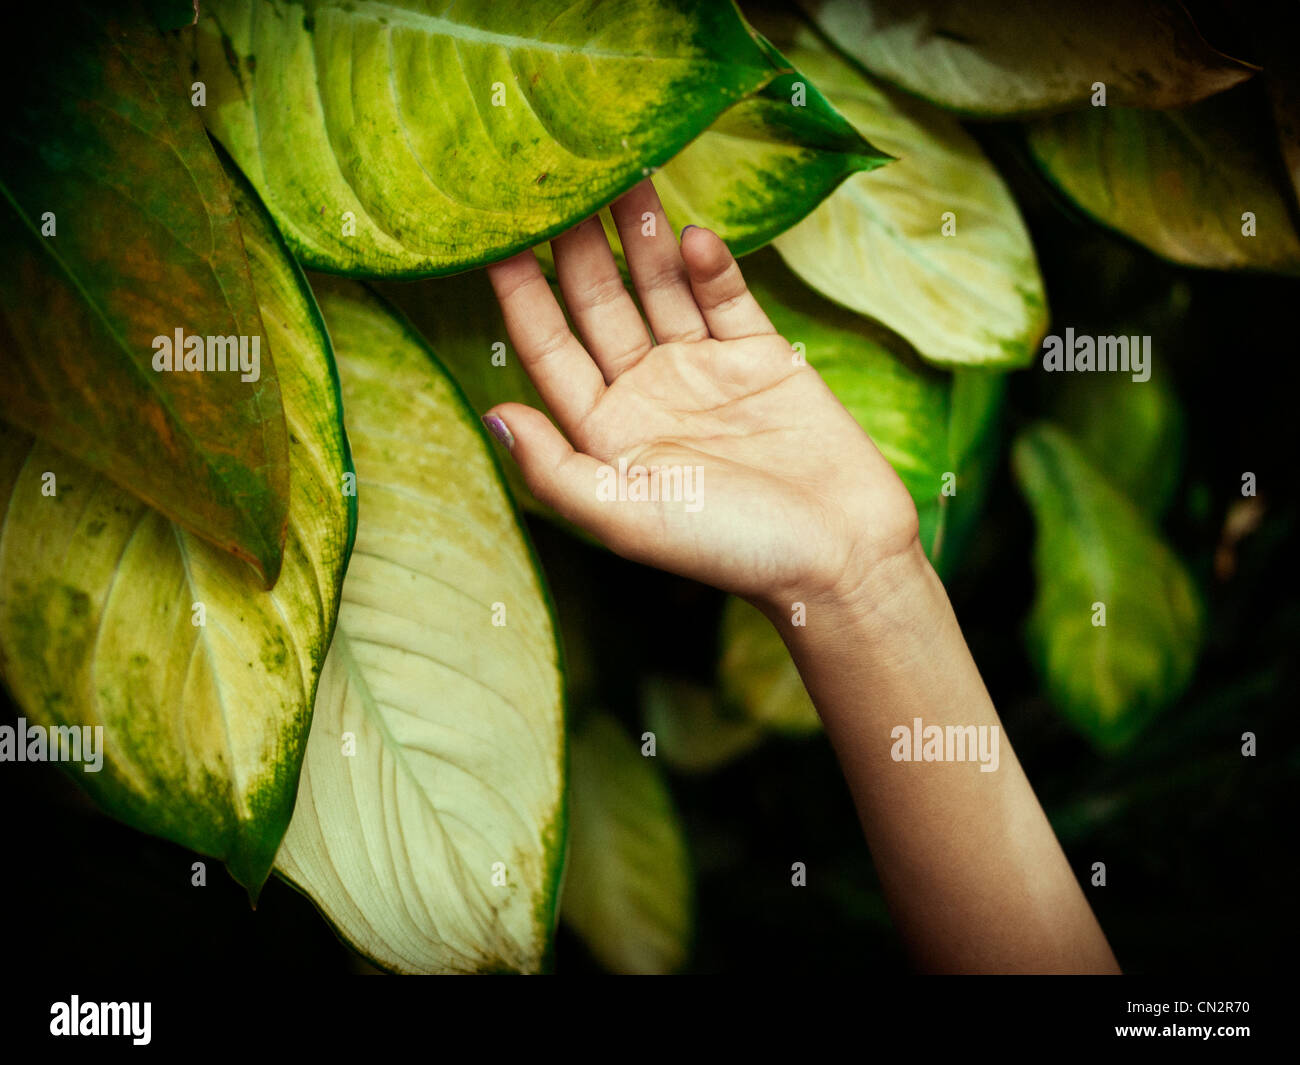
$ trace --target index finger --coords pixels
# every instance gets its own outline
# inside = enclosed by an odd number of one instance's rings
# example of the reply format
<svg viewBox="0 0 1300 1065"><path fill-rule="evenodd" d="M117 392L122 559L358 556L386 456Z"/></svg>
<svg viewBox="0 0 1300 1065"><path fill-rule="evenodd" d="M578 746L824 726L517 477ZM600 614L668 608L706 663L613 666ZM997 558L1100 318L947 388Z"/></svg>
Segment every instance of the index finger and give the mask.
<svg viewBox="0 0 1300 1065"><path fill-rule="evenodd" d="M588 353L574 336L533 252L529 249L501 262L489 265L487 271L502 312L510 339L534 385L563 430L570 436L599 401L606 387L604 377Z"/></svg>

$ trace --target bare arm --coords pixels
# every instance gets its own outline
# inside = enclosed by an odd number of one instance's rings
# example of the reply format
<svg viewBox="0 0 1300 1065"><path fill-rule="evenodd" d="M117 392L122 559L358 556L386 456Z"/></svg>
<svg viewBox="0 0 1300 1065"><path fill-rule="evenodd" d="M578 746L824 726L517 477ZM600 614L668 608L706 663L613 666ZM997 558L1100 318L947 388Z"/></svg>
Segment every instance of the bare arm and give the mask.
<svg viewBox="0 0 1300 1065"><path fill-rule="evenodd" d="M811 366L796 358L748 291L738 266L719 237L701 228L683 231L680 246L648 181L612 208L645 319L625 290L598 220L585 222L552 242L562 295L582 340L572 335L531 251L488 268L515 348L559 425L519 403L497 406L484 421L509 447L534 495L623 555L742 595L763 609L784 637L823 721L852 791L893 915L919 965L931 971L1115 972L1116 962L999 723L942 587L918 544L916 507L896 474ZM620 460L625 466L699 472L697 504L612 498L599 487ZM936 725L997 743L997 762L925 760L920 749L899 760L900 728L912 736ZM790 624L795 602L805 604L806 625ZM653 234L641 225L646 210L657 215Z"/></svg>
<svg viewBox="0 0 1300 1065"><path fill-rule="evenodd" d="M789 625L790 612L779 604L763 604L787 643L825 725L852 792L892 914L917 964L926 971L1116 973L1117 963L1013 751L958 626L943 587L916 542L909 551L877 564L869 578L821 602L808 603L805 627ZM967 747L967 761L926 761L912 743L911 761L895 760L902 728L912 740L918 718L927 727L982 730L979 761Z"/></svg>

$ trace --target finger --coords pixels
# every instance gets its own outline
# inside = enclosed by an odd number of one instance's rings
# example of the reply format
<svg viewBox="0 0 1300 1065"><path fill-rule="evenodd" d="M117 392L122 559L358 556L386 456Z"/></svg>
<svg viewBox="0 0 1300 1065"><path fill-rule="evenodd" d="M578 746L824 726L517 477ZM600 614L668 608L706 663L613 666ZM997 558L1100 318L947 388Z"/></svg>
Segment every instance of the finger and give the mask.
<svg viewBox="0 0 1300 1065"><path fill-rule="evenodd" d="M609 383L652 349L653 341L639 311L626 288L598 216L593 216L552 241L556 270L566 307L586 346Z"/></svg>
<svg viewBox="0 0 1300 1065"><path fill-rule="evenodd" d="M681 249L694 295L712 336L723 341L777 332L748 289L738 264L721 238L712 231L691 225L682 230Z"/></svg>
<svg viewBox="0 0 1300 1065"><path fill-rule="evenodd" d="M638 297L656 341L660 343L703 340L710 334L695 299L679 246L652 181L648 178L612 204L611 210Z"/></svg>
<svg viewBox="0 0 1300 1065"><path fill-rule="evenodd" d="M482 418L486 427L510 452L532 494L563 517L591 533L617 551L625 530L621 510L600 498L597 492L601 463L592 456L576 451L543 413L519 403L505 403L493 408Z"/></svg>
<svg viewBox="0 0 1300 1065"><path fill-rule="evenodd" d="M508 334L525 368L545 403L566 430L573 431L597 403L605 389L605 382L599 369L573 335L532 251L527 250L511 258L487 267L488 274L502 310Z"/></svg>

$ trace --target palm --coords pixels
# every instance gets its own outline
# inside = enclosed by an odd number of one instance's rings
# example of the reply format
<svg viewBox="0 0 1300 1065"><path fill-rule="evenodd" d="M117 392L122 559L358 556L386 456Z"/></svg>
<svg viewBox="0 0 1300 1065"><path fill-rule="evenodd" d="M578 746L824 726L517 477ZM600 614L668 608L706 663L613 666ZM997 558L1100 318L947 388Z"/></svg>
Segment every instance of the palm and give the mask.
<svg viewBox="0 0 1300 1065"><path fill-rule="evenodd" d="M658 345L610 384L591 413L575 428L574 443L591 455L613 457L636 449L669 447L731 459L751 465L760 457L746 437L758 431L771 430L784 435L793 428L772 417L776 410L798 410L808 401L811 381L793 366L790 346L774 336L727 341L705 340Z"/></svg>
<svg viewBox="0 0 1300 1065"><path fill-rule="evenodd" d="M624 289L599 223L581 225L553 243L564 300L587 346L573 338L530 252L491 269L512 338L530 375L576 451L543 430L538 412L512 405L500 409L509 425L521 428L514 452L534 492L622 554L755 598L799 598L802 588L837 577L863 548L915 536L915 509L895 474L815 371L800 363L749 294L730 255L717 237L702 230L684 259L669 229L664 240L638 237L645 208L663 216L657 197L647 182L614 206L627 257L653 337ZM625 471L656 467L686 478L687 494L651 501L601 496L596 485L618 465Z"/></svg>

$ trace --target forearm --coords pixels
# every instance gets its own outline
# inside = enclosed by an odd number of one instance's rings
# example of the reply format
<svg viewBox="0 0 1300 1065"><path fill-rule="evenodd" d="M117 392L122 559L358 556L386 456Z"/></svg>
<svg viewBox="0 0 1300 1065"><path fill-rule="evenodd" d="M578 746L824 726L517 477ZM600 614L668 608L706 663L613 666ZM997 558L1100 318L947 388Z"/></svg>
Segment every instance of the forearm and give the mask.
<svg viewBox="0 0 1300 1065"><path fill-rule="evenodd" d="M917 545L912 552L875 568L870 579L848 592L806 603L806 625L792 626L789 604L764 604L792 653L846 774L894 919L920 967L934 972L1118 972L1117 963L1016 757L963 638L942 585ZM986 767L997 750L996 769L981 769L978 744L961 761L923 760L937 750L912 749L912 737L932 726L982 730ZM955 732L946 755L961 752Z"/></svg>

